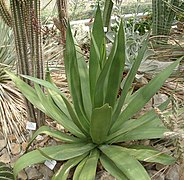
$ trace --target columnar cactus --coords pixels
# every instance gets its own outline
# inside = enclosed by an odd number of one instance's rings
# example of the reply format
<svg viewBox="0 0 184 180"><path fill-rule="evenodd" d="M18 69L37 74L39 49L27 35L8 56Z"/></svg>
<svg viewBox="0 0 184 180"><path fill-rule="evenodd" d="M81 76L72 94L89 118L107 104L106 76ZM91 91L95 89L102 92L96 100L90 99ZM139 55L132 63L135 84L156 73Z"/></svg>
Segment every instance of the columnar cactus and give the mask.
<svg viewBox="0 0 184 180"><path fill-rule="evenodd" d="M0 14L2 18L7 24L13 28L17 55L18 63L17 62L18 68L18 73L24 74L36 77L43 79L43 64L41 46L41 40L40 5L40 0L10 0L10 4L11 14L8 10L5 5L5 0L0 0ZM38 126L42 125L44 117L40 111L35 111L34 107L27 101L28 113L28 121L36 121L38 124ZM30 83L28 80L27 82L29 85Z"/></svg>
<svg viewBox="0 0 184 180"><path fill-rule="evenodd" d="M169 35L170 31L174 18L176 14L170 6L167 5L169 4L174 6L178 6L179 4L179 0L152 0L152 10L153 16L152 14L153 20L153 35Z"/></svg>
<svg viewBox="0 0 184 180"><path fill-rule="evenodd" d="M2 0L0 0L0 15L6 24L11 27L12 25L12 18L8 9L4 1Z"/></svg>

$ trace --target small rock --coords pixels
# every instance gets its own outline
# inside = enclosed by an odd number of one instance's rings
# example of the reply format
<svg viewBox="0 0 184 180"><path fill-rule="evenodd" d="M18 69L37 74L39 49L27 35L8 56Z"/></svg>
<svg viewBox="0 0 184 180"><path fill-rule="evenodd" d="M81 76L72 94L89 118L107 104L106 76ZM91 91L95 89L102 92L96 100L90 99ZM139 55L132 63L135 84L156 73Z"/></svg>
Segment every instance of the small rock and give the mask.
<svg viewBox="0 0 184 180"><path fill-rule="evenodd" d="M36 138L37 141L40 142L38 141L43 141L44 139L44 137L40 135L39 134Z"/></svg>
<svg viewBox="0 0 184 180"><path fill-rule="evenodd" d="M157 94L156 95L155 94L153 98L154 102L153 106L154 104L154 107L158 107L160 105L168 99L168 96L164 94Z"/></svg>
<svg viewBox="0 0 184 180"><path fill-rule="evenodd" d="M6 149L5 151L0 157L0 162L6 163L4 164L10 163L11 159L10 161L10 156L8 152L7 151Z"/></svg>
<svg viewBox="0 0 184 180"><path fill-rule="evenodd" d="M6 147L7 143L8 142L4 139L1 139L0 142L0 151L2 151L2 149Z"/></svg>
<svg viewBox="0 0 184 180"><path fill-rule="evenodd" d="M57 143L54 139L49 139L48 141L48 145L54 146L58 144Z"/></svg>
<svg viewBox="0 0 184 180"><path fill-rule="evenodd" d="M158 170L158 171L164 168L166 166L161 164L156 164L156 170Z"/></svg>
<svg viewBox="0 0 184 180"><path fill-rule="evenodd" d="M25 170L27 174L28 179L30 180L34 180L42 178L44 176L34 167L29 167L25 169Z"/></svg>
<svg viewBox="0 0 184 180"><path fill-rule="evenodd" d="M42 147L48 142L49 138L50 137L46 137L45 139L44 137L44 140L40 142L38 143L40 144L36 144L40 147Z"/></svg>
<svg viewBox="0 0 184 180"><path fill-rule="evenodd" d="M22 145L22 150L25 151L27 147L28 143L29 142L23 142Z"/></svg>
<svg viewBox="0 0 184 180"><path fill-rule="evenodd" d="M20 171L18 174L18 175L17 179L20 180L27 180L27 173L26 175L25 171Z"/></svg>
<svg viewBox="0 0 184 180"><path fill-rule="evenodd" d="M64 127L62 125L58 124L56 126L57 129L62 131L63 129L64 131Z"/></svg>
<svg viewBox="0 0 184 180"><path fill-rule="evenodd" d="M97 173L96 180L114 180L116 179L107 172L105 171L101 171Z"/></svg>
<svg viewBox="0 0 184 180"><path fill-rule="evenodd" d="M43 165L42 167L42 164L39 170L40 173L44 175L44 180L50 180L53 175L53 171L51 170L47 167Z"/></svg>
<svg viewBox="0 0 184 180"><path fill-rule="evenodd" d="M16 136L12 134L13 135L8 135L8 140L9 138L10 142L16 142L17 141Z"/></svg>
<svg viewBox="0 0 184 180"><path fill-rule="evenodd" d="M12 143L11 146L11 153L14 155L16 155L20 153L21 152L21 148L20 144L14 143Z"/></svg>
<svg viewBox="0 0 184 180"><path fill-rule="evenodd" d="M179 176L179 169L180 169L179 165L175 164L176 165L171 166L166 174L166 180L179 180L180 179Z"/></svg>
<svg viewBox="0 0 184 180"><path fill-rule="evenodd" d="M143 143L144 146L149 146L150 144L150 140L144 140Z"/></svg>

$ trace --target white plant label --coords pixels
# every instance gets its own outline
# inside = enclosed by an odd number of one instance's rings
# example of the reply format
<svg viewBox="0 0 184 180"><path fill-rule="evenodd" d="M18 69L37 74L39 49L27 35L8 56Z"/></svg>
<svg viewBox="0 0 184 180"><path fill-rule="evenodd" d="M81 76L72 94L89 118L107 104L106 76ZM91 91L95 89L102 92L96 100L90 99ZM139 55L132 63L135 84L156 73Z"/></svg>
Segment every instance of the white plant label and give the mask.
<svg viewBox="0 0 184 180"><path fill-rule="evenodd" d="M50 169L53 170L57 163L55 160L46 160L44 164Z"/></svg>
<svg viewBox="0 0 184 180"><path fill-rule="evenodd" d="M104 27L104 32L107 32L108 28L106 27Z"/></svg>
<svg viewBox="0 0 184 180"><path fill-rule="evenodd" d="M29 130L36 130L36 123L30 122L28 121L26 125L26 129Z"/></svg>

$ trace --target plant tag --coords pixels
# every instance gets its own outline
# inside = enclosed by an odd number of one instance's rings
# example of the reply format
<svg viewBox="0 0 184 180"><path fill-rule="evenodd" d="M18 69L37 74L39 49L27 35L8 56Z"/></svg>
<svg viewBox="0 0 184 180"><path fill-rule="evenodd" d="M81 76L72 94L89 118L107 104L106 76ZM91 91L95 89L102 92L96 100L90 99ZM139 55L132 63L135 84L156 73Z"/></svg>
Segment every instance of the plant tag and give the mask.
<svg viewBox="0 0 184 180"><path fill-rule="evenodd" d="M50 169L53 170L57 163L55 160L46 160L44 164Z"/></svg>
<svg viewBox="0 0 184 180"><path fill-rule="evenodd" d="M108 28L106 27L104 27L104 32L107 32Z"/></svg>
<svg viewBox="0 0 184 180"><path fill-rule="evenodd" d="M30 122L28 121L26 125L26 129L29 130L36 130L36 123Z"/></svg>

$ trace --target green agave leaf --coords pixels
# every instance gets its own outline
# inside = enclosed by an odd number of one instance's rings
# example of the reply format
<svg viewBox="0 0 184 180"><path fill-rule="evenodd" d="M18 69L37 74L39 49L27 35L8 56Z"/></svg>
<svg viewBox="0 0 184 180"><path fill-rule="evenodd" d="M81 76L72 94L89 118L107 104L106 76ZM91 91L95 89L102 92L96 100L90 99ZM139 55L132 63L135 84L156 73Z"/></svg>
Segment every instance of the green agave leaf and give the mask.
<svg viewBox="0 0 184 180"><path fill-rule="evenodd" d="M127 151L127 153L131 155L137 159L141 161L150 162L154 162L166 165L170 165L174 163L175 163L176 159L166 154L164 154L164 153L157 150L151 149L148 147L149 148L143 147L145 148L141 149L142 147L140 146L139 148L138 145L135 149L135 146L132 150L132 148L124 148L125 151Z"/></svg>
<svg viewBox="0 0 184 180"><path fill-rule="evenodd" d="M80 121L72 107L69 103L62 104L65 102L61 96L61 95L56 92L52 90L48 90L48 92L51 97L56 104L60 110L61 112L62 110L64 114L67 114L65 115L71 118L71 119L77 126L85 135L89 135L88 134L84 129ZM67 108L67 109L65 108L66 106Z"/></svg>
<svg viewBox="0 0 184 180"><path fill-rule="evenodd" d="M39 109L44 112L45 112L45 109L38 99L39 99L34 89L18 77L14 74L8 71L5 71L16 85L25 97L33 104Z"/></svg>
<svg viewBox="0 0 184 180"><path fill-rule="evenodd" d="M57 106L53 105L54 104L50 101L49 101L48 97L44 94L42 90L38 84L34 83L35 90L38 96L38 102L39 100L45 109L46 115L47 115L53 118L55 113L55 107Z"/></svg>
<svg viewBox="0 0 184 180"><path fill-rule="evenodd" d="M53 146L42 148L41 147L39 152L39 150L35 150L28 153L27 153L19 158L16 162L14 166L14 176L16 177L18 173L19 172L24 168L31 165L38 163L41 163L48 159L48 157L42 155L44 154L45 154L51 158L52 159L59 160L59 161L63 160L67 160L75 157L83 155L83 154L88 152L94 148L95 148L95 145L90 143L86 144L86 143L74 143L72 144L65 144L61 145ZM44 153L42 154L40 152L40 151Z"/></svg>
<svg viewBox="0 0 184 180"><path fill-rule="evenodd" d="M107 53L106 48L106 42L104 37L104 42L102 44L100 54L100 66L102 70L106 62L107 58L107 54L106 51Z"/></svg>
<svg viewBox="0 0 184 180"><path fill-rule="evenodd" d="M97 8L97 9L93 26L92 33L92 37L95 40L91 41L90 52L89 69L89 70L90 88L92 104L93 104L94 100L94 96L97 79L100 73L100 64L102 64L100 61L101 58L99 57L100 55L100 53L98 54L97 52L102 52L100 51L103 45L105 36L103 28L103 23L100 9L99 4ZM94 43L95 41L95 45ZM97 50L98 48L98 51Z"/></svg>
<svg viewBox="0 0 184 180"><path fill-rule="evenodd" d="M99 156L99 151L95 148L96 149L92 150L85 163L81 171L79 178L79 179L83 180L81 179L90 180L95 180L95 179L97 164Z"/></svg>
<svg viewBox="0 0 184 180"><path fill-rule="evenodd" d="M107 91L105 101L107 103L113 108L114 108L115 103L117 99L118 92L120 87L120 83L122 78L122 75L125 63L125 35L124 31L123 22L121 21L117 38L118 42L117 43L117 47L110 69L110 71L108 79Z"/></svg>
<svg viewBox="0 0 184 180"><path fill-rule="evenodd" d="M46 88L47 92L52 98L52 99L56 105L57 105L59 109L65 113L69 118L70 116L70 115L67 109L65 102L62 97L59 93L52 89ZM56 89L57 87L54 83L50 74L49 68L48 66L48 62L47 65L47 69L45 75L45 80L52 84Z"/></svg>
<svg viewBox="0 0 184 180"><path fill-rule="evenodd" d="M95 108L92 113L90 128L90 132L92 139L94 143L99 144L103 143L106 139L110 128L112 112L112 108L107 104L105 104L105 105L99 108Z"/></svg>
<svg viewBox="0 0 184 180"><path fill-rule="evenodd" d="M99 64L101 70L100 61L100 56L101 58L100 50L93 35L92 33L91 36L91 41L94 47L94 49L95 53L93 54L96 54Z"/></svg>
<svg viewBox="0 0 184 180"><path fill-rule="evenodd" d="M35 89L38 95L39 99L43 105L46 111L46 114L50 116L51 118L55 120L59 123L61 124L72 133L78 136L79 137L83 137L82 133L80 133L80 131L72 121L69 117L68 117L60 110L58 108L49 96L45 96L45 95L42 91L38 84L35 84ZM80 126L81 130L83 130ZM84 132L85 134L85 131L81 131Z"/></svg>
<svg viewBox="0 0 184 180"><path fill-rule="evenodd" d="M79 74L81 82L81 89L83 100L84 107L86 114L88 120L90 120L92 111L92 104L90 94L90 88L89 77L89 73L86 62L85 61L84 57L81 50L78 46L76 46L77 60L78 64Z"/></svg>
<svg viewBox="0 0 184 180"><path fill-rule="evenodd" d="M69 111L69 115L68 112L66 115L62 110L61 108L60 111L61 112L65 115L64 116L68 117L68 119L73 121L78 128L79 128L81 132L87 136L88 136L88 134L85 130L85 129L81 123L79 119L71 106L68 107L67 105L67 111ZM48 90L48 97L50 97L50 99L51 103L49 104L53 104L54 107L55 105L53 101L53 93L52 96L49 92L53 90ZM57 108L59 108L58 105Z"/></svg>
<svg viewBox="0 0 184 180"><path fill-rule="evenodd" d="M79 72L77 59L76 50L70 26L68 26L67 31L66 41L65 56L64 60L67 78L70 90L71 95L72 97L72 101L74 105L74 107L79 119L82 126L86 132L89 132L89 119L87 119L87 116L84 108L82 92L81 87L81 82Z"/></svg>
<svg viewBox="0 0 184 180"><path fill-rule="evenodd" d="M82 140L77 138L73 136L70 136L65 133L61 132L57 130L54 130L47 126L43 126L41 127L35 132L30 140L28 145L27 148L28 148L37 136L41 134L46 134L57 139L68 143L72 143L81 142Z"/></svg>
<svg viewBox="0 0 184 180"><path fill-rule="evenodd" d="M98 78L95 89L94 104L94 108L100 107L103 106L103 105L105 101L105 97L107 86L109 74L109 72L112 62L114 58L115 53L117 48L117 38L115 38L115 41L113 45L112 49L104 66Z"/></svg>
<svg viewBox="0 0 184 180"><path fill-rule="evenodd" d="M76 168L73 176L73 180L78 180L81 178L79 178L82 170L86 162L88 157L87 157L83 159Z"/></svg>
<svg viewBox="0 0 184 180"><path fill-rule="evenodd" d="M85 158L88 154L86 153L82 155L71 159L67 161L64 165L65 166L61 166L61 167L58 171L52 178L52 180L66 180L68 176L71 169L72 168L74 167Z"/></svg>
<svg viewBox="0 0 184 180"><path fill-rule="evenodd" d="M135 130L140 127L145 125L146 124L150 125L150 127L155 127L162 124L161 123L159 119L158 119L154 109L151 110L147 112L143 115L137 119L131 119L122 124L120 128L119 126L114 133L111 132L111 130L107 139L108 143L113 143L119 141L120 136L121 137L124 137L125 133L127 133L126 134L130 132L130 134L132 130ZM158 107L162 112L167 106L170 100L168 99ZM140 131L139 135L145 136L144 135L143 131ZM121 130L118 130L119 129Z"/></svg>
<svg viewBox="0 0 184 180"><path fill-rule="evenodd" d="M166 80L171 74L173 70L178 64L182 59L180 57L180 59L170 65L160 73L153 78L148 84L138 90L138 92L137 92L132 100L121 114L117 120L114 124L112 128L112 131L118 127L121 126L122 123L126 121L130 118L137 112L143 108L144 106L150 99L161 87Z"/></svg>
<svg viewBox="0 0 184 180"><path fill-rule="evenodd" d="M116 139L116 142L120 142L124 141L135 140L152 139L163 138L163 134L169 131L164 127L150 127L142 126L138 128L127 133L128 134L123 135ZM151 125L146 125L149 126Z"/></svg>
<svg viewBox="0 0 184 180"><path fill-rule="evenodd" d="M21 76L32 81L35 83L39 84L51 90L52 90L57 93L61 96L64 102L71 117L74 122L75 124L78 118L76 116L72 106L71 105L68 101L65 96L56 86L49 82L44 80L40 79L25 75L23 75ZM79 134L79 137L84 138L85 138L85 135L81 134L80 136ZM65 117L64 119L68 118L64 113ZM33 104L37 107L36 105L38 104ZM61 122L58 123L60 123L64 126ZM69 120L71 119L67 120L67 121L71 121ZM60 109L59 112L60 114L62 111L60 113ZM58 109L58 107L55 108ZM77 136L78 136L78 135L74 134ZM38 101L38 96L37 99ZM51 102L53 103L52 100ZM57 118L56 120L58 121ZM73 127L72 125L71 128ZM59 119L61 119L60 117ZM55 107L55 104L54 105Z"/></svg>
<svg viewBox="0 0 184 180"><path fill-rule="evenodd" d="M105 155L103 154L101 154L100 158L100 162L101 162L103 167L113 176L118 180L128 180L128 179L122 171L118 168L114 162Z"/></svg>
<svg viewBox="0 0 184 180"><path fill-rule="evenodd" d="M66 114L66 116L71 117L69 113L65 103L63 99L60 94L53 90L49 89L47 89L47 92L51 97L54 102L61 111L63 111L64 114Z"/></svg>
<svg viewBox="0 0 184 180"><path fill-rule="evenodd" d="M61 124L72 133L77 136L83 138L85 138L85 136L69 118L56 107L54 103L46 98L37 87L37 92L30 86L14 74L9 72L6 72L15 83L16 85L25 97L36 107L49 116L50 116L55 120ZM58 89L50 83L46 81L32 77L28 76L23 76L22 74L23 77L33 81L34 82L44 86L45 85L49 88L50 88L58 92L58 91L62 94L59 89ZM64 101L67 107L71 105L69 103L64 96L62 96ZM51 112L49 106L50 108L51 106L54 111L53 113L52 110ZM39 99L39 97L37 93L39 93L40 97ZM43 98L41 104L41 97ZM50 105L48 104L51 103L52 103L52 106ZM44 103L47 102L48 102L49 101L49 103ZM45 107L43 106L44 104L45 106ZM47 110L45 108L46 106ZM54 114L55 111L56 113ZM56 116L57 114L57 118Z"/></svg>
<svg viewBox="0 0 184 180"><path fill-rule="evenodd" d="M122 88L122 92L118 102L118 104L113 115L113 122L117 119L121 111L121 109L124 104L127 94L131 87L133 81L140 65L142 61L146 50L148 45L148 37L143 43L143 45L140 50L139 49L138 55L135 61L134 62L132 67L128 73L127 77L126 78L125 82Z"/></svg>
<svg viewBox="0 0 184 180"><path fill-rule="evenodd" d="M100 149L108 158L112 160L117 167L126 175L128 179L133 180L135 180L135 176L136 178L136 180L150 180L151 179L142 165L137 160L124 150L124 148L118 146L112 145L109 146L103 145L100 148Z"/></svg>

